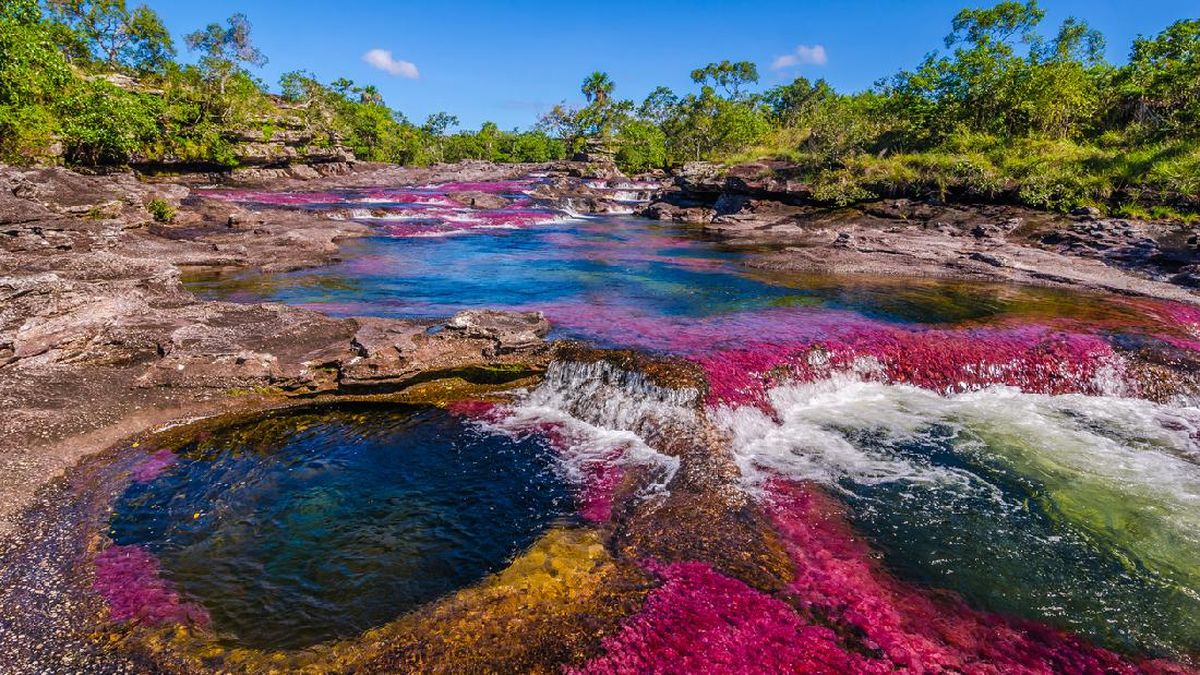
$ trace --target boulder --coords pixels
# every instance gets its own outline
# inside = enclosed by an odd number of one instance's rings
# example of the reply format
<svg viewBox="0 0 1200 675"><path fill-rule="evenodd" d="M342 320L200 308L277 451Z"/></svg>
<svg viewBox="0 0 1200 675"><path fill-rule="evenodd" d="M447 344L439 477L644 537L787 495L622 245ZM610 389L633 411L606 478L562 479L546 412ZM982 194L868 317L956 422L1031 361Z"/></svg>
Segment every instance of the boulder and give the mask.
<svg viewBox="0 0 1200 675"><path fill-rule="evenodd" d="M498 209L506 207L511 203L509 199L497 194L479 191L464 191L460 192L451 192L446 195L448 198L464 206L479 209Z"/></svg>

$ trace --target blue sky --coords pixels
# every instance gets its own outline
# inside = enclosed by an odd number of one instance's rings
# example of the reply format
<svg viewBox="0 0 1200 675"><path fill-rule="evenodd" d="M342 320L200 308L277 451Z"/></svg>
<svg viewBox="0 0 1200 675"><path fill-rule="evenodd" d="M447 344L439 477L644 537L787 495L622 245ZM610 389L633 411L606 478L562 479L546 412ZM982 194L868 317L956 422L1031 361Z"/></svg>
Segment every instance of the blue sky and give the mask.
<svg viewBox="0 0 1200 675"><path fill-rule="evenodd" d="M327 82L341 76L378 86L388 103L419 123L430 113L443 110L456 114L469 129L491 119L505 128L531 125L542 111L560 100L577 101L579 83L591 70L606 70L616 83L618 96L639 100L661 83L683 92L691 86L688 74L693 68L724 59L754 61L759 65L763 87L789 81L795 76L824 77L841 90L858 90L897 70L915 65L928 52L941 47L952 16L962 7L991 3L969 0L898 2L785 0L658 2L617 0L605 2L441 2L210 0L148 0L176 37L240 11L251 19L256 42L271 62L257 74L274 86L282 72L305 68ZM1122 63L1136 34L1155 34L1174 20L1200 16L1197 0L1141 0L1134 2L1043 0L1049 34L1067 16L1081 17L1106 34L1109 60ZM388 67L391 73L368 64L363 57L374 49L376 63ZM793 65L774 70L771 65L788 54Z"/></svg>

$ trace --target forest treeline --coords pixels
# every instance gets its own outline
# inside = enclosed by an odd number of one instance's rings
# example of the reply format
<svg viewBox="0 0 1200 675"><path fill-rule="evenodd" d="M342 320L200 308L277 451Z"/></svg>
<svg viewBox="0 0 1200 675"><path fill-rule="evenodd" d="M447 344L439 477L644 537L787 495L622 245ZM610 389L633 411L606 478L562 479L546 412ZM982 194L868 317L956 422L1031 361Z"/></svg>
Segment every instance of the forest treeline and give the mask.
<svg viewBox="0 0 1200 675"><path fill-rule="evenodd" d="M191 64L180 63L171 36L151 8L128 6L123 0L0 0L0 159L9 162L61 161L78 165L165 161L235 166L234 139L258 133L269 139L283 119L302 122L314 145L346 145L361 159L413 165L472 158L496 161L547 161L571 156L586 144L610 146L623 170L634 173L693 161L785 160L812 185L814 198L838 205L895 194L925 194L962 199L1008 200L1050 210L1094 206L1131 215L1186 218L1200 208L1200 19L1181 19L1155 35L1136 38L1123 66L1106 61L1104 36L1077 18L1049 27L1036 0L962 10L953 18L944 44L912 69L902 70L862 92L840 93L823 80L800 79L764 90L755 63L726 61L709 64L690 73L694 88L682 93L661 86L640 102L619 98L614 82L603 71L590 74L582 84L583 103L555 105L530 130L502 130L492 123L464 132L453 115L438 112L418 124L386 104L377 89L342 79L325 83L302 71L285 74L273 91L253 75L266 58L254 47L250 22L240 14L185 36L183 47L199 57Z"/></svg>

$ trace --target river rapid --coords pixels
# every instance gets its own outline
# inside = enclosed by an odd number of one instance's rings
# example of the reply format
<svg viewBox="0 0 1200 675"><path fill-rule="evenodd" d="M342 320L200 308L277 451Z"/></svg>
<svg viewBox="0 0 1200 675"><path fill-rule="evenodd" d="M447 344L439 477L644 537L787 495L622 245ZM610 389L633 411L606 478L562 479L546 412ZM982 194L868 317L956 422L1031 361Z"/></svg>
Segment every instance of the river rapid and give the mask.
<svg viewBox="0 0 1200 675"><path fill-rule="evenodd" d="M586 672L628 672L660 669L760 670L1040 672L1187 671L1200 653L1200 405L1185 371L1200 352L1200 307L1057 289L918 279L812 276L764 272L745 265L748 254L690 229L622 215L587 217L542 207L529 194L539 179L310 193L213 190L208 195L236 202L313 210L370 224L377 236L343 242L342 261L326 268L283 273L192 276L187 285L203 298L285 302L340 316L443 317L466 308L542 311L554 327L553 337L638 355L624 359L564 358L552 364L541 384L504 402L463 402L450 408L481 444L538 458L546 448L570 498L537 470L503 469L520 479L496 478L501 500L548 513L485 538L492 558L511 560L549 525L620 532L645 509L670 511L675 487L698 484L679 443L706 447L727 503L745 504L787 569L774 587L715 558L641 555L636 564L651 581L646 597L576 668ZM196 485L237 464L238 448L229 445L213 467L169 460L116 508L117 538L162 552L163 574L186 591L197 560L177 553L197 543L134 527L150 493L169 503L185 470ZM351 617L339 631L310 630L312 639L349 636L400 615L373 607L371 618ZM463 191L486 192L508 201L502 209L468 209L447 195ZM316 445L380 444L378 433L351 434L341 429ZM658 376L640 362L665 362L690 374L682 383ZM463 553L473 566L456 585L473 583L498 567ZM349 453L351 469L371 473L393 462ZM231 481L280 480L271 470L241 468ZM219 611L252 626L255 612L218 603ZM605 186L634 207L639 185ZM387 588L388 567L370 566L368 582ZM276 647L296 646L261 634L241 641ZM247 487L255 501L286 488ZM345 537L380 536L378 523ZM421 588L410 608L437 595ZM338 495L363 490L351 478ZM472 472L471 494L487 493ZM214 566L222 550L204 543ZM317 571L302 583L325 584Z"/></svg>

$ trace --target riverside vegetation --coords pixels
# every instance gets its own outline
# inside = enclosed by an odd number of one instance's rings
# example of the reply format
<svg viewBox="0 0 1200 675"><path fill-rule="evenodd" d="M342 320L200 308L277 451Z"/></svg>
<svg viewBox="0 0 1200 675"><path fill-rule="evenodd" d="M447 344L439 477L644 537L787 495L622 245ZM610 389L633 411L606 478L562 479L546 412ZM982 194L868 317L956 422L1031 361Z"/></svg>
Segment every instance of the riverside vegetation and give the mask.
<svg viewBox="0 0 1200 675"><path fill-rule="evenodd" d="M187 48L201 56L194 66L178 63L173 40L153 10L111 0L0 0L0 159L12 163L60 162L77 165L233 168L239 163L234 142L260 136L265 140L298 128L305 151L344 146L361 160L417 165L471 159L505 162L543 162L575 155L589 142L609 145L623 171L637 173L697 160L738 161L767 158L785 160L794 174L811 185L813 201L842 205L896 195L1020 204L1054 211L1089 206L1125 216L1195 220L1200 205L1200 19L1179 20L1155 36L1135 39L1125 66L1104 61L1104 37L1080 19L1068 19L1054 31L1043 27L1044 12L1035 0L962 10L954 17L943 50L859 93L838 93L826 81L801 79L762 91L754 63L721 61L692 72L698 90L681 94L661 86L639 104L616 97L614 83L605 72L592 73L582 84L586 105L559 104L528 131L504 131L489 121L477 131L453 131L459 120L440 112L418 125L385 104L377 89L342 79L323 84L302 70L283 75L275 94L251 72L267 60L253 45L249 20L240 14L184 37Z"/></svg>

